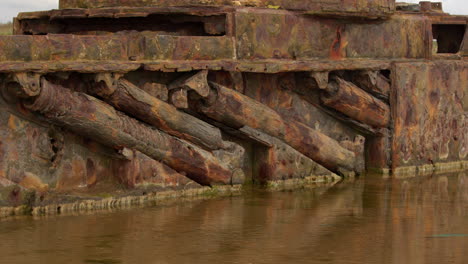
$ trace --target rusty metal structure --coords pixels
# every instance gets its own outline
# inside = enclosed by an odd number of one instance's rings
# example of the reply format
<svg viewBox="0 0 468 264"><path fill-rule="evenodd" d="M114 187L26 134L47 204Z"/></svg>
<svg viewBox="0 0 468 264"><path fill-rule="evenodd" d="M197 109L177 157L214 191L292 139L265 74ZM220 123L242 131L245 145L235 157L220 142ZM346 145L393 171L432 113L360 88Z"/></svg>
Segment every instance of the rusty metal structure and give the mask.
<svg viewBox="0 0 468 264"><path fill-rule="evenodd" d="M307 179L322 181L331 175L344 177L370 171L393 174L468 168L468 49L467 16L453 16L443 12L440 3L422 2L415 4L396 3L390 0L60 0L60 9L19 14L14 22L14 36L0 36L0 205L13 207L26 204L31 208L49 203L78 200L84 195L106 194L113 196L145 190L159 191L226 185Z"/></svg>

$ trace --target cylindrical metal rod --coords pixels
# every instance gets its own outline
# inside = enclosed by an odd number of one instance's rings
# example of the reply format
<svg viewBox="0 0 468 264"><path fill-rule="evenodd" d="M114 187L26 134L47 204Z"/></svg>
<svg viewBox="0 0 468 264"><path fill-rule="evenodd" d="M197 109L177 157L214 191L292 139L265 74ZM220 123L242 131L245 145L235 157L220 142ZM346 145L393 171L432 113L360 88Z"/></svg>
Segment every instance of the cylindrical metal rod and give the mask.
<svg viewBox="0 0 468 264"><path fill-rule="evenodd" d="M372 96L363 90L351 83L336 77L335 80L330 82L327 88L322 95L321 98L322 103L326 106L334 109L356 120L374 127L380 128L387 127L390 121L390 109L388 105L382 101Z"/></svg>
<svg viewBox="0 0 468 264"><path fill-rule="evenodd" d="M107 87L106 82L98 82L93 88L89 89L90 93L100 96L106 102L110 104L120 111L127 113L171 135L184 139L201 146L206 149L213 150L225 148L226 146L219 129L199 119L178 110L173 106L159 99L152 96L146 92L124 79L119 79L114 87Z"/></svg>
<svg viewBox="0 0 468 264"><path fill-rule="evenodd" d="M40 95L29 100L24 105L29 109L40 113L50 120L63 126L78 134L88 137L110 147L119 148L125 147L138 150L154 159L162 162L185 175L189 178L202 185L227 184L231 182L231 171L209 152L189 143L176 138L144 124L117 111L112 107L97 99L83 93L74 92L69 89L42 80L42 85Z"/></svg>
<svg viewBox="0 0 468 264"><path fill-rule="evenodd" d="M199 105L198 110L214 120L224 123L232 127L237 128L244 126L248 126L262 131L270 135L283 140L292 147L301 153L333 172L340 173L341 169L354 170L355 162L355 154L344 148L335 140L303 124L293 120L284 120L277 112L255 100L233 90L213 83L211 83L212 90L210 95L205 102Z"/></svg>

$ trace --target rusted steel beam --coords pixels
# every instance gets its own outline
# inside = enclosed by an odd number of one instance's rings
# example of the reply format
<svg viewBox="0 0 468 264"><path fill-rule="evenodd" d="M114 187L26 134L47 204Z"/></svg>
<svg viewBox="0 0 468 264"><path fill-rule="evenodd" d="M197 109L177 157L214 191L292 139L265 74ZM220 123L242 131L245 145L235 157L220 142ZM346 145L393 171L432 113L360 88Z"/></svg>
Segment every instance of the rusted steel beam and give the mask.
<svg viewBox="0 0 468 264"><path fill-rule="evenodd" d="M0 61L0 72L21 72L32 71L40 73L59 72L101 73L102 72L119 72L124 73L137 70L141 67L148 71L188 72L194 70L204 70L202 69L232 71L272 73L304 71L323 71L346 70L360 70L364 69L373 70L381 70L390 69L392 62L406 62L409 60L361 60L350 59L346 60L335 61L319 60L298 60L294 61L274 60L258 60L254 61L238 60L175 60L169 61L165 60L141 61L108 61L88 60L66 61L56 62L56 61L6 62Z"/></svg>
<svg viewBox="0 0 468 264"><path fill-rule="evenodd" d="M309 75L308 77L303 79L302 81L304 85L302 87L297 85L292 87L291 90L300 95L300 98L308 103L315 108L319 109L321 113L322 112L327 114L327 116L340 121L344 124L349 126L363 135L370 136L381 136L381 129L375 128L371 126L355 120L334 109L329 108L320 103L320 95L321 91L312 76Z"/></svg>
<svg viewBox="0 0 468 264"><path fill-rule="evenodd" d="M234 59L233 39L227 37L193 36L182 36L160 35L155 32L147 33L123 34L113 34L101 36L62 35L18 36L0 36L0 61L19 61L23 62L42 61L67 61L92 60L104 61L161 60L209 60Z"/></svg>
<svg viewBox="0 0 468 264"><path fill-rule="evenodd" d="M145 125L117 111L110 106L86 94L74 92L70 90L43 80L41 92L39 96L32 98L24 103L25 107L33 111L37 111L53 122L63 126L80 135L88 137L107 146L119 149L125 147L138 150L154 159L162 162L200 184L204 185L221 184L229 184L231 180L231 171L215 157L210 153L193 145Z"/></svg>
<svg viewBox="0 0 468 264"><path fill-rule="evenodd" d="M103 81L97 83L89 90L93 95L97 95L120 111L127 113L174 136L187 140L210 150L221 149L225 147L225 143L222 138L221 131L217 128L201 120L183 112L179 111L173 106L161 100L154 97L125 79L119 79L115 81L115 85L109 84Z"/></svg>
<svg viewBox="0 0 468 264"><path fill-rule="evenodd" d="M0 36L0 61L107 60L130 61L175 60L223 60L228 59L253 60L276 59L295 61L328 59L333 60L348 58L415 59L426 59L430 49L426 34L428 31L426 18L397 15L381 23L350 23L344 26L341 20L328 20L300 15L291 12L274 10L258 10L251 12L247 9L235 13L235 31L232 36L204 36L194 35L174 36L155 31L141 29L142 32L130 33L121 28L121 33L101 35L92 35L98 29L84 27L83 32L90 31L87 35L59 34L28 36ZM277 25L277 29L270 33L266 25ZM185 34L186 28L170 34ZM386 46L396 46L392 49L381 49ZM368 41L368 35L374 36L373 41ZM268 68L277 66L268 64ZM111 27L107 32L114 32ZM393 34L397 31L403 34ZM271 43L263 46L262 43Z"/></svg>
<svg viewBox="0 0 468 264"><path fill-rule="evenodd" d="M342 147L337 141L301 123L288 120L286 128L286 133L284 138L285 142L306 156L310 158L331 171L340 174L342 173L341 169L351 170L355 169L356 158L354 153Z"/></svg>
<svg viewBox="0 0 468 264"><path fill-rule="evenodd" d="M335 140L305 125L293 120L285 120L275 111L257 101L235 91L214 83L210 83L212 90L208 98L198 105L197 109L208 117L237 129L247 126L256 129L283 140L292 147L331 171L336 173L340 173L341 169L354 170L355 154L344 148Z"/></svg>
<svg viewBox="0 0 468 264"><path fill-rule="evenodd" d="M380 128L388 126L390 121L390 109L388 105L382 101L372 96L353 84L335 76L335 80L330 82L326 90L322 93L321 98L322 103L326 106L334 109L356 120L374 127Z"/></svg>
<svg viewBox="0 0 468 264"><path fill-rule="evenodd" d="M295 13L282 11L272 12L263 11L255 12L248 10L243 10L235 13L235 23L236 27L235 38L242 41L236 41L237 58L242 59L259 60L267 58L289 60L320 59L341 60L347 58L367 58L396 59L400 58L415 59L427 59L427 52L430 48L428 38L428 19L420 16L411 16L395 15L381 23L349 23L338 20L326 20L305 16L299 16ZM266 25L275 25L275 30L269 30ZM396 48L381 48L390 46Z"/></svg>
<svg viewBox="0 0 468 264"><path fill-rule="evenodd" d="M382 133L381 129L372 127L373 126L368 125L353 119L334 109L329 108L319 104L314 106L318 107L317 108L326 113L332 117L340 121L354 129L364 135L371 136L380 136L383 134Z"/></svg>
<svg viewBox="0 0 468 264"><path fill-rule="evenodd" d="M393 13L395 9L395 0L383 0L379 1L371 0L352 0L344 2L340 1L301 0L303 1L279 0L208 0L204 1L194 0L60 0L59 5L61 9L74 8L98 8L107 7L130 6L134 7L155 6L225 6L223 5L240 6L271 7L290 10L308 11L313 14L333 14L350 15L374 17L387 16Z"/></svg>
<svg viewBox="0 0 468 264"><path fill-rule="evenodd" d="M382 136L376 137L368 137L366 144L367 146L365 153L366 157L366 165L367 169L373 170L377 169L381 171L388 171L390 167L391 161L391 143L390 130L384 129Z"/></svg>
<svg viewBox="0 0 468 264"><path fill-rule="evenodd" d="M76 18L110 18L133 17L145 17L152 14L182 14L200 16L202 17L207 16L212 16L223 15L232 10L232 7L184 7L180 6L178 7L170 6L148 7L142 7L120 6L116 8L82 9L84 8L74 9L68 9L44 11L24 12L19 13L16 18L21 21L28 20L37 20L41 19L50 20Z"/></svg>

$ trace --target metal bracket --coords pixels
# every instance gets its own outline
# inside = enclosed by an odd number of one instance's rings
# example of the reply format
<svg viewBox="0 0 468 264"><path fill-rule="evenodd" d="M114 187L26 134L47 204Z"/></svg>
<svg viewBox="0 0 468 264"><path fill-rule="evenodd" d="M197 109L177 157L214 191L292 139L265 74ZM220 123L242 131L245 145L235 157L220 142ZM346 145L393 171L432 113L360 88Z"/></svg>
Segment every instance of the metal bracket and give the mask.
<svg viewBox="0 0 468 264"><path fill-rule="evenodd" d="M9 75L6 81L6 89L13 93L17 96L23 98L34 97L40 94L41 90L41 74L37 73L29 72L23 72L19 73L14 73Z"/></svg>

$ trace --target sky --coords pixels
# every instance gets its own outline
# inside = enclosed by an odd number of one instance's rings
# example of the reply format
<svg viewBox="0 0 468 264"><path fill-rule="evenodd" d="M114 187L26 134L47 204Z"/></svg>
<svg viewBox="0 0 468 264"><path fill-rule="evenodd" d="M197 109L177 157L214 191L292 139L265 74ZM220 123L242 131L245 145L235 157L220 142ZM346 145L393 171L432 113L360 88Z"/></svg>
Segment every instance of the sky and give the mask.
<svg viewBox="0 0 468 264"><path fill-rule="evenodd" d="M0 22L4 23L12 20L12 19L17 13L21 12L36 11L54 9L58 8L58 0L0 0ZM468 15L468 0L438 0L443 2L443 7L445 11L454 14ZM415 3L419 2L419 0L396 0L402 2L410 2Z"/></svg>

